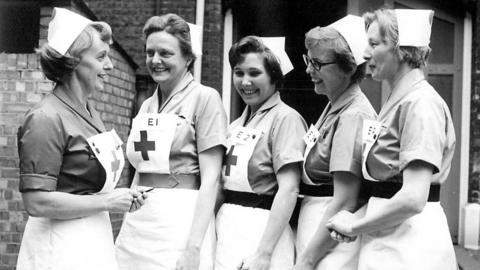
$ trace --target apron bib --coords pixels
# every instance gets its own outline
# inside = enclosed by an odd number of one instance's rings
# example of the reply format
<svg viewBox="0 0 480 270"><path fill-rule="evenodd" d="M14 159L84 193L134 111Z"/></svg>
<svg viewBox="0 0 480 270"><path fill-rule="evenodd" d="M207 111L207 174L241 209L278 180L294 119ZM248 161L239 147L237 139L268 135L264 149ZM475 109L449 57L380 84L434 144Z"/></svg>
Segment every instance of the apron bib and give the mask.
<svg viewBox="0 0 480 270"><path fill-rule="evenodd" d="M362 142L363 147L362 158L362 172L363 176L366 180L375 181L379 181L370 176L366 167L366 161L369 153L373 145L377 140L379 136L382 126L381 122L370 120L365 119L363 123Z"/></svg>
<svg viewBox="0 0 480 270"><path fill-rule="evenodd" d="M225 189L243 192L253 192L248 180L248 164L257 143L262 135L261 131L249 128L239 126L232 131L231 135L227 140L227 154L225 164L222 171L222 175Z"/></svg>
<svg viewBox="0 0 480 270"><path fill-rule="evenodd" d="M179 117L173 114L159 113L142 113L133 119L131 132L127 142L127 156L130 162L138 172L149 173L170 174L169 159L171 146L175 133L176 127L179 122Z"/></svg>
<svg viewBox="0 0 480 270"><path fill-rule="evenodd" d="M108 212L104 211L87 217L65 220L60 220L41 217L30 217L26 225L17 264L17 270L59 270L70 269L74 270L95 269L118 270L115 258L112 229ZM96 157L106 172L106 180L102 189L97 194L110 192L114 189L119 179L125 163L122 148L122 142L114 130L89 137L87 141Z"/></svg>
<svg viewBox="0 0 480 270"><path fill-rule="evenodd" d="M317 127L313 125L311 125L309 129L305 135L303 139L306 144L306 147L303 159L304 161L302 164L302 179L305 184L310 185L315 185L311 179L308 176L305 169L305 162L311 150L315 145L318 140L320 133Z"/></svg>

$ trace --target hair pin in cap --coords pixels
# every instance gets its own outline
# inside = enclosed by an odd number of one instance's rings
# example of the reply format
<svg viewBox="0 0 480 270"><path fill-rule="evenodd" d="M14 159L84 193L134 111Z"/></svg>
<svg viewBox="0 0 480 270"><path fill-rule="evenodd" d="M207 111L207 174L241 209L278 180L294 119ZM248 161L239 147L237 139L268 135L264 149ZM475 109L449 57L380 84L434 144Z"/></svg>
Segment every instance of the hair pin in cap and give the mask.
<svg viewBox="0 0 480 270"><path fill-rule="evenodd" d="M348 15L327 26L333 28L338 31L347 42L354 57L356 64L359 65L365 62L363 55L364 51L367 46L367 38L365 30L365 23L363 18L358 16L352 15Z"/></svg>
<svg viewBox="0 0 480 270"><path fill-rule="evenodd" d="M88 24L89 25L92 21L78 14L67 9L55 7L52 14L52 19L49 24L47 40L50 47L51 47L61 54L64 55L76 39L85 28Z"/></svg>
<svg viewBox="0 0 480 270"><path fill-rule="evenodd" d="M262 37L259 39L261 39L265 46L269 48L277 58L279 60L281 69L283 74L284 75L293 70L293 66L285 50L285 37Z"/></svg>
<svg viewBox="0 0 480 270"><path fill-rule="evenodd" d="M428 46L430 42L431 29L432 25L433 16L434 12L431 10L400 9L399 9L395 9L397 19L399 38L399 46L410 46L419 47Z"/></svg>
<svg viewBox="0 0 480 270"><path fill-rule="evenodd" d="M186 23L189 25L190 31L191 43L193 55L200 56L202 55L202 26L196 25L197 24Z"/></svg>

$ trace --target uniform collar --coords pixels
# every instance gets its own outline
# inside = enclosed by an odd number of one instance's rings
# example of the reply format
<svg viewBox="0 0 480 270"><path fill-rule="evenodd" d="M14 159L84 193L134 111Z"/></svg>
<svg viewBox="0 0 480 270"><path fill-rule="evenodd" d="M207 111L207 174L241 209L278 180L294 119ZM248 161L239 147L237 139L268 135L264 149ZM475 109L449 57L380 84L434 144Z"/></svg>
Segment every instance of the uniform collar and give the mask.
<svg viewBox="0 0 480 270"><path fill-rule="evenodd" d="M359 86L356 82L347 88L334 102L331 102L331 105L330 112L336 112L340 110L349 104L353 102L356 97L361 94L361 91Z"/></svg>
<svg viewBox="0 0 480 270"><path fill-rule="evenodd" d="M406 95L410 93L416 89L415 85L425 80L424 74L421 70L416 68L408 72L399 79L392 90L390 95L385 103L382 107L379 114L379 120L385 115L399 103Z"/></svg>
<svg viewBox="0 0 480 270"><path fill-rule="evenodd" d="M247 123L257 115L272 108L281 102L282 102L278 91L275 91L260 107L255 113L251 114L251 110L250 106L247 105L243 112L241 116L241 119L243 119L242 123Z"/></svg>
<svg viewBox="0 0 480 270"><path fill-rule="evenodd" d="M182 80L177 84L165 101L160 108L160 104L159 96L160 86L158 85L153 95L152 95L150 104L148 110L150 112L158 112L162 111L171 100L174 96L183 90L193 81L193 77L191 73L187 72L184 76Z"/></svg>
<svg viewBox="0 0 480 270"><path fill-rule="evenodd" d="M98 113L95 109L93 105L90 101L87 101L87 106L90 112L90 115L87 110L81 103L74 95L73 92L61 85L57 85L53 91L53 94L65 104L73 110L79 115L88 123L92 126L100 133L105 132L106 130L104 125Z"/></svg>
<svg viewBox="0 0 480 270"><path fill-rule="evenodd" d="M355 98L361 94L361 90L358 84L354 83L347 88L334 102L329 102L325 108L316 125L318 129L321 126L328 115L335 114L345 108L355 100Z"/></svg>

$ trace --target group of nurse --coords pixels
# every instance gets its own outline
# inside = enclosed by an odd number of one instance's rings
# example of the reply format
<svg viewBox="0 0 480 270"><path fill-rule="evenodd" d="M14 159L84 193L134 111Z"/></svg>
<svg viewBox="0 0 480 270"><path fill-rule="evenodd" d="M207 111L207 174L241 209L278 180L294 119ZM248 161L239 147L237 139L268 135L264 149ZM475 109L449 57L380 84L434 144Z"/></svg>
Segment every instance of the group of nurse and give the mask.
<svg viewBox="0 0 480 270"><path fill-rule="evenodd" d="M56 85L52 93L29 111L18 135L20 162L20 191L29 214L16 269L143 269L295 270L306 269L457 269L456 262L445 216L439 202L439 188L449 172L455 141L450 113L445 103L424 77L422 69L428 57L432 11L381 9L361 17L349 15L326 27L315 27L306 33L304 60L317 94L327 95L329 102L317 122L308 129L301 115L283 102L276 87L292 67L278 39L247 36L233 45L228 52L234 87L246 105L242 115L229 125L218 91L194 81L192 71L196 55L192 48L191 26L176 14L151 17L144 26L146 66L157 87L153 95L145 101L134 119L126 145L126 156L136 170L131 188L114 188L124 167L122 142L113 130L107 132L98 114L87 98L94 92L103 90L106 73L113 68L108 55L112 32L107 24L88 20L68 10L55 8L48 34L48 41L39 51L43 71ZM385 82L392 91L377 115L358 85L366 74L366 65L374 80ZM114 245L107 211L126 212L120 232ZM289 221L300 193L302 199L297 228L290 228Z"/></svg>

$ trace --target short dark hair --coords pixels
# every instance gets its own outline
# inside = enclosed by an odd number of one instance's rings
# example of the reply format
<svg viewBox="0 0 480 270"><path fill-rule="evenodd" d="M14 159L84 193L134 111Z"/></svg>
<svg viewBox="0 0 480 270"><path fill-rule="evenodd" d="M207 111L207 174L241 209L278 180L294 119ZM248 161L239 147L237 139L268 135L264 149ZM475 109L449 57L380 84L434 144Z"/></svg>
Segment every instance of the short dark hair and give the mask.
<svg viewBox="0 0 480 270"><path fill-rule="evenodd" d="M392 9L381 8L376 10L373 12L367 12L362 15L366 23L366 29L368 29L371 24L376 21L378 24L381 38L383 42L390 41L394 47L394 51L398 56L401 62L405 62L412 68L419 68L422 66L426 66L431 50L429 46L416 47L412 46L399 46L398 28L398 24L395 11Z"/></svg>
<svg viewBox="0 0 480 270"><path fill-rule="evenodd" d="M364 63L358 66L357 65L352 52L347 42L338 31L331 27L319 27L317 26L308 31L305 35L305 46L307 50L309 50L317 46L330 50L333 52L336 62L340 69L346 73L353 73L350 79L352 83L359 83L365 76L365 70L366 64Z"/></svg>
<svg viewBox="0 0 480 270"><path fill-rule="evenodd" d="M80 57L83 52L91 47L93 42L93 36L95 32L99 33L101 40L109 44L112 42L112 31L109 25L104 22L93 22L88 25L84 29L75 40L64 55L61 54L51 47L48 43L44 43L42 47L36 50L40 57L40 63L43 72L48 79L60 84L65 77L65 76L71 74L80 61Z"/></svg>
<svg viewBox="0 0 480 270"><path fill-rule="evenodd" d="M190 32L190 28L187 22L181 17L174 13L171 13L160 16L154 16L148 19L143 29L144 38L147 39L149 35L156 32L160 32L164 31L176 37L179 42L181 51L184 57L191 61L188 67L189 72L193 70L194 64L196 57L193 52L192 48L192 44Z"/></svg>
<svg viewBox="0 0 480 270"><path fill-rule="evenodd" d="M267 73L270 77L272 84L276 84L283 79L283 74L281 70L280 62L273 52L265 45L259 37L251 35L243 38L232 46L229 51L229 59L230 65L232 69L240 62L244 61L246 54L251 53L257 53L263 56L264 62L264 66Z"/></svg>

